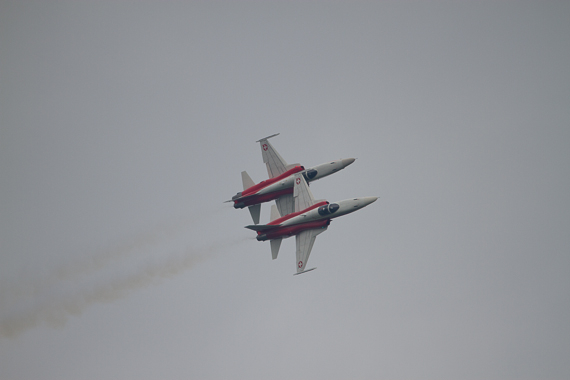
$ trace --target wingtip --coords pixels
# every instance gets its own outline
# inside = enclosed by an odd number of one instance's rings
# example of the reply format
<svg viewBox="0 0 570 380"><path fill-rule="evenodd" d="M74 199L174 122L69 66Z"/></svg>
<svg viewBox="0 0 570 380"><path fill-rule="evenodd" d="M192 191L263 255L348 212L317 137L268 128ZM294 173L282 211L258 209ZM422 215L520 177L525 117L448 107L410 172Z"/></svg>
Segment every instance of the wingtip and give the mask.
<svg viewBox="0 0 570 380"><path fill-rule="evenodd" d="M266 140L273 137L277 136L281 133L278 133L271 135L256 141L256 142L260 142L261 141Z"/></svg>
<svg viewBox="0 0 570 380"><path fill-rule="evenodd" d="M299 272L294 274L295 275L303 274L304 273L317 269L315 266L314 268L313 268Z"/></svg>

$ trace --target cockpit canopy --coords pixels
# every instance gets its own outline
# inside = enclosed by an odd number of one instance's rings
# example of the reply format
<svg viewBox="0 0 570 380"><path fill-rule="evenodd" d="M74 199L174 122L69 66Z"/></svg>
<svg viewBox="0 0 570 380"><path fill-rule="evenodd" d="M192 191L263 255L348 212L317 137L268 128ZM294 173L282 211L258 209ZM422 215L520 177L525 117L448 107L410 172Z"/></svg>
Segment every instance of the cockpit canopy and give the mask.
<svg viewBox="0 0 570 380"><path fill-rule="evenodd" d="M311 180L318 174L317 170L313 169L310 169L303 173L305 177L306 180Z"/></svg>
<svg viewBox="0 0 570 380"><path fill-rule="evenodd" d="M335 203L327 205L323 206L322 206L318 208L318 213L323 216L325 216L331 214L335 212L339 209L339 205Z"/></svg>

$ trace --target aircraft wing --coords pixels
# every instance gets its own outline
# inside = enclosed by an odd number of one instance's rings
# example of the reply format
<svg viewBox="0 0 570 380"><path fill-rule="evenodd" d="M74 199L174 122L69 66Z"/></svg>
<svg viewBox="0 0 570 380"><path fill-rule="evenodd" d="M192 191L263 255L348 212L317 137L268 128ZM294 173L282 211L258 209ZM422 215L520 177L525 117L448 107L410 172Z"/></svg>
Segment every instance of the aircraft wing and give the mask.
<svg viewBox="0 0 570 380"><path fill-rule="evenodd" d="M295 210L295 206L294 199L292 194L287 194L280 197L275 200L276 202L277 209L279 210L280 216L284 216L294 212Z"/></svg>
<svg viewBox="0 0 570 380"><path fill-rule="evenodd" d="M288 165L286 162L279 154L269 142L268 139L272 137L279 135L275 134L267 137L257 141L260 143L263 161L266 164L269 178L273 178L279 175L284 173L287 169Z"/></svg>
<svg viewBox="0 0 570 380"><path fill-rule="evenodd" d="M306 265L314 243L317 235L325 231L327 228L322 228L302 231L302 232L296 235L296 244L297 274L305 271Z"/></svg>
<svg viewBox="0 0 570 380"><path fill-rule="evenodd" d="M294 189L293 193L294 203L294 212L298 212L303 210L313 205L315 202L314 198L302 173L296 173L294 176Z"/></svg>

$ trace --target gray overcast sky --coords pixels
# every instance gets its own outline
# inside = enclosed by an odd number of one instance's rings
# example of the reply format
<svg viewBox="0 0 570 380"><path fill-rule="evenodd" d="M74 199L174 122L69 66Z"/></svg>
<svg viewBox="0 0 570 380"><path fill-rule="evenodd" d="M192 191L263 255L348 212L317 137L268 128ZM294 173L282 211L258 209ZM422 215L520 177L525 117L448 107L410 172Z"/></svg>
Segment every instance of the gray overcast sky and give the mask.
<svg viewBox="0 0 570 380"><path fill-rule="evenodd" d="M566 379L570 376L570 3L541 1L413 2L281 2L1 1L0 16L0 379L23 379ZM246 170L256 182L268 178L256 140L279 131L272 143L288 162L312 166L337 158L358 157L352 166L311 186L314 196L332 201L358 196L380 196L378 201L360 212L333 221L328 231L317 238L309 263L319 270L295 277L295 239L284 240L278 260L272 261L269 244L255 241L248 212L222 203L241 189L240 171ZM262 207L262 223L269 220L269 205Z"/></svg>

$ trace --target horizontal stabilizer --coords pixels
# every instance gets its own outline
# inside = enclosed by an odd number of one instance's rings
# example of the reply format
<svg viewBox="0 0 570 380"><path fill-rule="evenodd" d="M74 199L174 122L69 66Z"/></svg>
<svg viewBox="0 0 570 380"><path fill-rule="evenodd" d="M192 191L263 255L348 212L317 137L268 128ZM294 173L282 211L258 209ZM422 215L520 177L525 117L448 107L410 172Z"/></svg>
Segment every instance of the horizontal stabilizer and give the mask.
<svg viewBox="0 0 570 380"><path fill-rule="evenodd" d="M255 231L264 231L268 230L273 229L279 226L280 225L249 225L244 227Z"/></svg>
<svg viewBox="0 0 570 380"><path fill-rule="evenodd" d="M305 273L311 271L318 268L315 267L313 268L299 272L294 274L295 275L297 275Z"/></svg>

